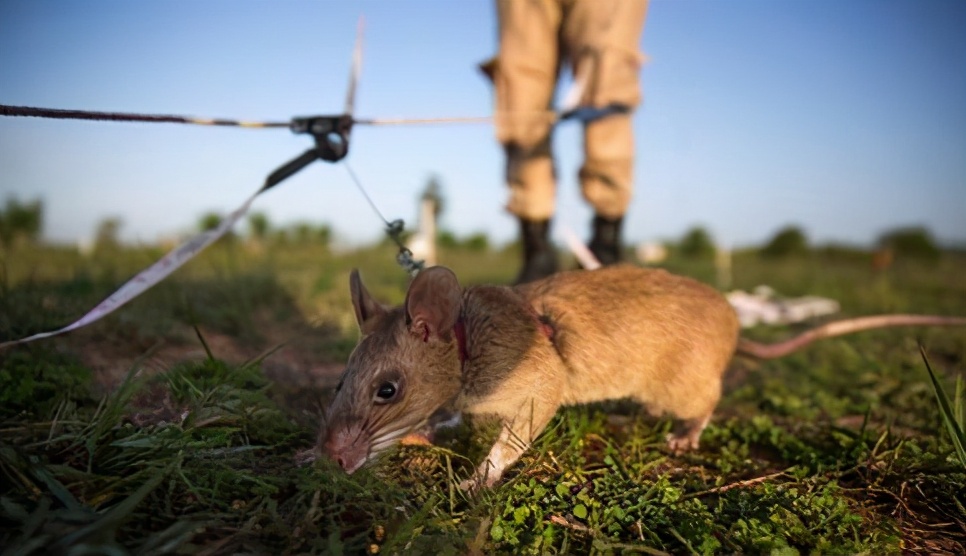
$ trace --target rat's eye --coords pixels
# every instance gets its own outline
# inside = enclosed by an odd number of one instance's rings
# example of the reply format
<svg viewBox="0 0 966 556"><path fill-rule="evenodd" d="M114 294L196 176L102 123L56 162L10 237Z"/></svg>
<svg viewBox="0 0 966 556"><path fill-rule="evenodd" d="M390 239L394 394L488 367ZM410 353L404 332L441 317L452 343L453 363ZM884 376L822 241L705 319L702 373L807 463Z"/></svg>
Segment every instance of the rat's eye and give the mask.
<svg viewBox="0 0 966 556"><path fill-rule="evenodd" d="M397 385L393 382L388 381L382 383L377 390L375 401L378 403L387 403L395 398L398 390Z"/></svg>

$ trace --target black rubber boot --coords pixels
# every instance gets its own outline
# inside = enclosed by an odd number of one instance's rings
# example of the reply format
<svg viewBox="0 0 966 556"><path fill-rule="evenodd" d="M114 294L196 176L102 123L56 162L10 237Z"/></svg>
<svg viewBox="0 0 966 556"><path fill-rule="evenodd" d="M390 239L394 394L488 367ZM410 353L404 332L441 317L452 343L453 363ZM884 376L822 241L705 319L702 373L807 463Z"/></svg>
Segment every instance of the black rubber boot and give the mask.
<svg viewBox="0 0 966 556"><path fill-rule="evenodd" d="M621 232L623 217L615 219L609 219L598 215L593 218L593 237L588 247L603 266L619 263L622 259Z"/></svg>
<svg viewBox="0 0 966 556"><path fill-rule="evenodd" d="M549 276L558 270L557 255L555 250L549 240L550 220L536 221L520 219L521 227L521 236L524 258L524 264L514 283L521 284L537 280Z"/></svg>

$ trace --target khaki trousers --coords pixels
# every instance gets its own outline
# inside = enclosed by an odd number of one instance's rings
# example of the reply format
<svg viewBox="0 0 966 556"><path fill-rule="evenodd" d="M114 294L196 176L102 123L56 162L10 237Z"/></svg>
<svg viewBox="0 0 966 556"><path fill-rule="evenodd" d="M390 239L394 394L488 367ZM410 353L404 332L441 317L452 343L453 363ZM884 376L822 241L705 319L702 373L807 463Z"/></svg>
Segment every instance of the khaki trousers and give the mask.
<svg viewBox="0 0 966 556"><path fill-rule="evenodd" d="M508 210L517 216L531 220L546 220L554 214L556 182L551 143L553 97L562 65L567 63L575 76L586 76L587 82L580 105L600 108L617 103L632 108L640 104L641 96L638 74L643 57L637 50L648 6L648 0L496 0L499 29L499 54L481 67L494 83L496 136L506 150L506 178L510 191ZM583 196L600 216L613 219L624 215L631 198L634 149L631 113L610 116L584 124L584 161L579 174Z"/></svg>

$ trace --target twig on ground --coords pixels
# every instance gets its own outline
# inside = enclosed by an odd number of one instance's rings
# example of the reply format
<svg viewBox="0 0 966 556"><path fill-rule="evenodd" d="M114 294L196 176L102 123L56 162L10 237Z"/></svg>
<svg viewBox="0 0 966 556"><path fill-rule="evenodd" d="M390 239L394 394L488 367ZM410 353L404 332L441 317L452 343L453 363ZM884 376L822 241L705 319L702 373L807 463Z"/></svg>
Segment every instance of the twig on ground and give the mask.
<svg viewBox="0 0 966 556"><path fill-rule="evenodd" d="M563 517L554 514L549 517L551 522L573 530L588 534L592 536L594 535L595 531L582 524L570 521Z"/></svg>
<svg viewBox="0 0 966 556"><path fill-rule="evenodd" d="M785 471L778 472L763 476L736 482L699 492L685 494L682 498L686 498L697 497L709 494L723 493L734 488L741 488L759 484L778 477L785 475Z"/></svg>

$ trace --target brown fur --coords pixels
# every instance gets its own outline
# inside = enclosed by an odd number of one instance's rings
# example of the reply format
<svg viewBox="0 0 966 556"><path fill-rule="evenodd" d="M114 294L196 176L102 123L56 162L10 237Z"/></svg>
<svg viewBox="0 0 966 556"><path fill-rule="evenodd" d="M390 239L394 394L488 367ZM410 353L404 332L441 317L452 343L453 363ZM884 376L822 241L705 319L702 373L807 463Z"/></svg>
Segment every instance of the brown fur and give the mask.
<svg viewBox="0 0 966 556"><path fill-rule="evenodd" d="M731 307L717 291L696 281L662 271L627 267L609 267L591 272L567 272L517 289L483 285L462 290L457 314L434 302L459 287L450 271L439 266L422 272L411 287L407 302L419 298L431 320L446 324L430 335L402 309L386 310L375 304L353 274L353 300L364 336L349 360L340 390L329 412L329 429L323 447L350 472L370 458L386 430L415 430L442 407L472 414L497 415L504 424L504 430L474 481L492 485L521 454L562 405L631 397L658 414L668 413L680 419L681 425L669 441L674 450L694 447L720 396L721 377L735 348L739 325ZM391 404L372 404L373 391L386 379L402 382L400 398ZM465 328L467 361L460 363L458 343L447 327L460 318ZM538 316L553 328L552 338L543 332Z"/></svg>

